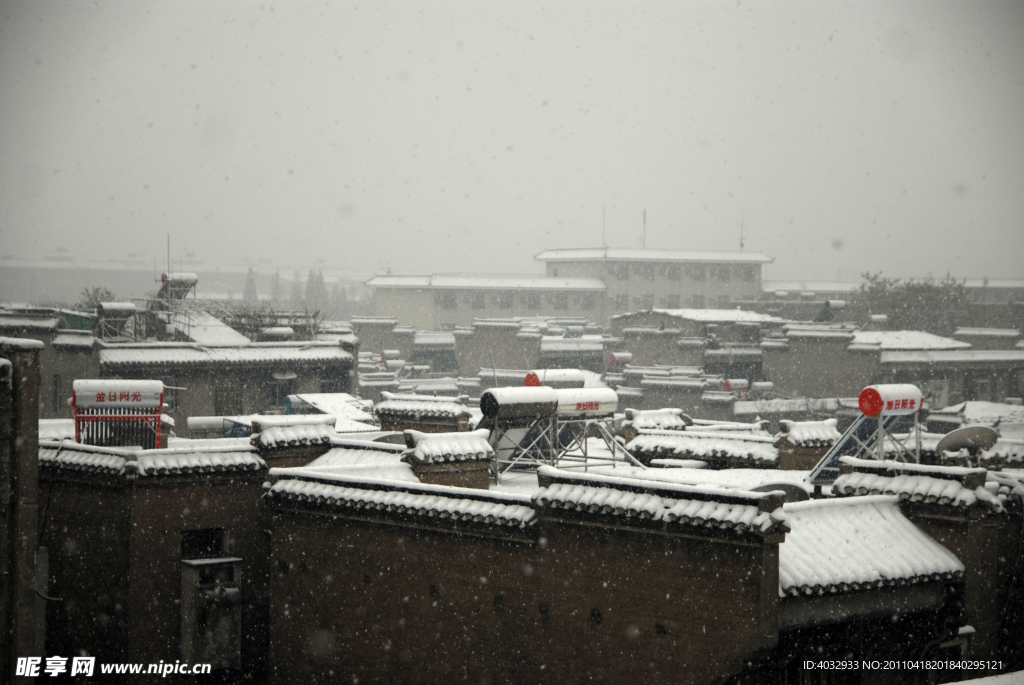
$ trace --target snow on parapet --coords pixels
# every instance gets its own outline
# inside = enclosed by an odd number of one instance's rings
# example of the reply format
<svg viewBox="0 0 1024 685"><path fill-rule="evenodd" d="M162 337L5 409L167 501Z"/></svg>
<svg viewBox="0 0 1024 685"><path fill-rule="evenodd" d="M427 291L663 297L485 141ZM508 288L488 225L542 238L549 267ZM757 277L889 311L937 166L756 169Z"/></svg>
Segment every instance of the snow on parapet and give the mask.
<svg viewBox="0 0 1024 685"><path fill-rule="evenodd" d="M706 432L688 430L681 433L674 431L649 432L639 435L626 445L627 450L638 458L654 459L676 458L699 459L712 462L717 459L733 462L754 463L762 467L773 468L777 465L779 453L777 448L772 444L772 438L753 435L711 431Z"/></svg>
<svg viewBox="0 0 1024 685"><path fill-rule="evenodd" d="M331 420L328 423L302 424L286 426L263 426L261 431L251 436L251 443L260 450L272 450L303 445L329 445L336 434L334 417L323 417ZM367 430L374 430L372 426L367 426Z"/></svg>
<svg viewBox="0 0 1024 685"><path fill-rule="evenodd" d="M784 419L779 421L782 430L775 438L777 445L781 442L786 442L795 447L824 447L831 446L834 442L842 437L837 428L837 419L831 418L820 421L793 421Z"/></svg>
<svg viewBox="0 0 1024 685"><path fill-rule="evenodd" d="M358 516L393 517L414 517L432 525L477 524L523 529L534 524L536 516L528 497L504 493L492 493L477 489L420 484L398 481L363 479L347 473L329 474L320 473L279 480L268 490L267 498L306 504L337 510ZM295 470L282 471L272 469L270 476L291 475Z"/></svg>
<svg viewBox="0 0 1024 685"><path fill-rule="evenodd" d="M414 460L420 463L473 462L490 460L494 454L493 449L487 441L490 431L485 428L477 431L448 433L424 433L413 430L404 431L409 448L403 460Z"/></svg>
<svg viewBox="0 0 1024 685"><path fill-rule="evenodd" d="M462 415L470 414L468 405L454 398L419 395L400 395L382 391L382 401L374 405L374 414L379 420L382 415L408 416L411 414L419 417L442 418L455 418Z"/></svg>
<svg viewBox="0 0 1024 685"><path fill-rule="evenodd" d="M636 410L627 408L625 412L626 420L623 424L623 428L630 426L636 430L642 432L653 430L666 430L681 431L686 430L687 425L691 425L692 421L685 415L681 409L673 408L665 408L654 410Z"/></svg>
<svg viewBox="0 0 1024 685"><path fill-rule="evenodd" d="M867 589L929 581L951 580L962 576L965 568L958 558L907 519L899 510L899 497L877 496L838 500L816 500L787 504L783 507L790 530L779 548L779 593L780 597L815 595Z"/></svg>
<svg viewBox="0 0 1024 685"><path fill-rule="evenodd" d="M111 345L100 350L100 361L102 365L124 366L166 364L178 364L216 366L228 364L241 364L279 362L334 361L352 361L352 355L335 343L308 342L290 343L252 343L247 346L206 348L195 343L134 343Z"/></svg>
<svg viewBox="0 0 1024 685"><path fill-rule="evenodd" d="M131 473L141 476L256 470L267 468L265 462L251 450L241 450L236 447L217 448L205 446L202 450L183 448L145 450L84 445L70 440L58 441L39 440L39 456L40 466L65 470L95 472L116 475Z"/></svg>
<svg viewBox="0 0 1024 685"><path fill-rule="evenodd" d="M841 474L832 487L833 493L838 497L873 495L893 495L904 501L944 505L963 508L983 506L994 512L1004 512L1000 498L986 488L988 473L985 469L958 467L930 466L889 461L880 462L843 456L840 461L844 468L853 468L854 472Z"/></svg>
<svg viewBox="0 0 1024 685"><path fill-rule="evenodd" d="M613 517L622 523L642 521L667 525L703 528L730 529L738 533L750 532L762 536L774 531L786 532L786 521L782 508L782 493L763 493L706 486L689 486L665 482L574 473L570 474L544 465L537 471L541 488L533 494L534 507L562 517L566 511L589 516Z"/></svg>
<svg viewBox="0 0 1024 685"><path fill-rule="evenodd" d="M958 350L971 349L970 344L965 342L944 337L921 331L858 331L853 334L852 345L861 346L872 346L882 351Z"/></svg>

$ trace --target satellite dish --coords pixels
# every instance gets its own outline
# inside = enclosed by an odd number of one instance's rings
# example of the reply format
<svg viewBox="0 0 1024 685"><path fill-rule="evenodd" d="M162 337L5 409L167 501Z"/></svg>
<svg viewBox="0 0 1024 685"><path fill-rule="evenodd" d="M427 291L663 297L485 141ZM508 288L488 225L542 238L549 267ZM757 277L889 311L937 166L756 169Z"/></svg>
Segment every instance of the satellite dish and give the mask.
<svg viewBox="0 0 1024 685"><path fill-rule="evenodd" d="M999 436L995 430L986 426L968 426L951 431L940 440L936 447L936 452L956 452L962 449L966 449L971 452L989 449L997 442Z"/></svg>
<svg viewBox="0 0 1024 685"><path fill-rule="evenodd" d="M805 489L791 483L776 483L774 484L768 484L753 488L753 492L760 492L783 491L785 494L785 502L796 502L809 500L810 496Z"/></svg>

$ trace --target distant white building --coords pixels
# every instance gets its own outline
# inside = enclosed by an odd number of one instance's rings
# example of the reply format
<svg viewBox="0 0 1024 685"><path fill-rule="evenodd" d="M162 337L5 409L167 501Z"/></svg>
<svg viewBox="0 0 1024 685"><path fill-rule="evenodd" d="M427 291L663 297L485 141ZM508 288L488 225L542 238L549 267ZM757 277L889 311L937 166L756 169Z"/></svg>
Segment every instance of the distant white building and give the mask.
<svg viewBox="0 0 1024 685"><path fill-rule="evenodd" d="M545 264L546 276L464 275L378 275L365 283L375 289L377 313L397 318L404 325L425 329L471 325L474 319L525 316L581 317L593 321L602 321L612 314L638 310L718 307L727 309L733 300L756 300L761 292L762 266L773 259L761 253L724 251L718 252L616 248L547 249L534 257Z"/></svg>
<svg viewBox="0 0 1024 685"><path fill-rule="evenodd" d="M375 289L376 312L396 318L401 324L421 330L436 330L458 326L470 326L475 319L544 316L570 317L599 321L605 317L605 283L598 278L549 278L541 276L440 274L436 275L379 275L365 283Z"/></svg>

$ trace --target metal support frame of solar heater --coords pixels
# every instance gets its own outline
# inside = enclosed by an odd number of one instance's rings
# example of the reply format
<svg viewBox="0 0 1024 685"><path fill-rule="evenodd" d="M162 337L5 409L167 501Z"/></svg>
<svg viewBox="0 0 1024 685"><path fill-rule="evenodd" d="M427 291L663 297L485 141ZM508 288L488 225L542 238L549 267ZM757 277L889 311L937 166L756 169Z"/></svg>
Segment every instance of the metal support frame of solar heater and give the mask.
<svg viewBox="0 0 1024 685"><path fill-rule="evenodd" d="M103 433L114 433L110 427L104 431L104 427L112 426L118 424L129 426L130 434L136 438L140 439L149 437L149 431L153 434L153 448L162 449L161 412L158 408L155 413L146 413L141 410L134 412L128 409L120 408L107 411L99 410L82 410L77 408L74 416L75 424L75 442L82 442L88 439L100 439L99 444L105 444L104 438L108 437Z"/></svg>
<svg viewBox="0 0 1024 685"><path fill-rule="evenodd" d="M537 467L543 465L554 465L557 455L555 444L557 437L557 419L552 417L536 417L527 425L524 439L533 436L529 443L524 445L508 437L507 432L510 427L502 427L496 423L493 429L490 442L496 456L492 463L491 478L496 483L500 482L503 475L516 467ZM503 460L499 457L500 449L508 447L514 450L512 459ZM508 441L506 445L502 445L502 441Z"/></svg>
<svg viewBox="0 0 1024 685"><path fill-rule="evenodd" d="M607 425L612 418L601 419L594 417L585 417L566 419L560 419L556 418L558 428L555 434L556 440L563 426L579 426L581 438L570 448L563 448L559 447L558 454L553 464L559 468L579 468L582 461L582 468L586 472L593 461L597 464L611 464L614 469L615 464L619 462L642 468L646 468L627 451L623 445L619 443L608 429ZM588 446L588 437L593 427L612 454L611 458L590 456ZM581 451L581 455L569 454L577 448Z"/></svg>
<svg viewBox="0 0 1024 685"><path fill-rule="evenodd" d="M909 456L916 456L889 432L887 425L895 424L902 416L885 416L871 417L861 414L847 429L842 436L811 471L808 478L815 485L830 485L832 480L821 480L821 474L828 468L836 469L836 465L829 465L837 461L838 456L849 456L885 461L884 440L886 435L892 437L894 442ZM878 421L875 429L863 441L858 438L856 432L861 425L869 421ZM920 428L918 414L915 412L915 431L917 438L916 462L920 462ZM852 452L847 452L849 439L857 445Z"/></svg>

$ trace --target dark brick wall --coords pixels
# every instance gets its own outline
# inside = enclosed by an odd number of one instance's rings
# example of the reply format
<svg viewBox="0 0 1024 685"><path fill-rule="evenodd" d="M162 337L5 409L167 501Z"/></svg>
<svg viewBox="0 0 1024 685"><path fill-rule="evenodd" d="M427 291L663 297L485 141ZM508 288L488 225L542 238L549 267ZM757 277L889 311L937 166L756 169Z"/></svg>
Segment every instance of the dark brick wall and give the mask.
<svg viewBox="0 0 1024 685"><path fill-rule="evenodd" d="M228 542L225 556L242 558L243 633L242 670L265 670L266 636L262 628L266 619L266 542L259 503L265 473L256 474L218 475L204 478L168 477L137 479L132 490L132 521L130 582L131 650L137 661L172 661L179 658L181 574L181 531L211 528L225 528Z"/></svg>
<svg viewBox="0 0 1024 685"><path fill-rule="evenodd" d="M48 604L47 655L76 656L81 649L106 661L122 661L128 658L129 557L127 544L131 524L127 492L119 479L96 477L87 479L55 478L44 470L41 476L41 543L48 548L50 569L50 596L62 597L64 602Z"/></svg>
<svg viewBox="0 0 1024 685"><path fill-rule="evenodd" d="M999 630L1002 620L1002 610L1007 598L1009 575L1016 558L1017 545L1020 535L1021 519L1019 515L1002 515L980 516L978 511L958 512L949 508L920 505L907 505L904 511L916 525L959 558L966 567L965 582L966 624L972 625L977 631L972 640L973 656L980 659L998 659Z"/></svg>
<svg viewBox="0 0 1024 685"><path fill-rule="evenodd" d="M549 521L540 524L537 541L517 541L277 510L274 519L271 584L272 683L359 682L442 682L453 679L477 682L635 682L652 679L675 683L708 682L741 668L744 656L776 636L763 636L765 607L775 607L776 575L762 575L765 546Z"/></svg>
<svg viewBox="0 0 1024 685"><path fill-rule="evenodd" d="M228 540L225 556L242 557L242 668L258 678L265 678L267 645L267 546L266 527L259 504L265 472L164 476L127 479L93 475L76 479L50 473L43 480L45 532L44 542L50 550L51 594L66 600L49 607L48 653L66 656L85 650L102 662L155 662L180 660L181 531L223 527Z"/></svg>

